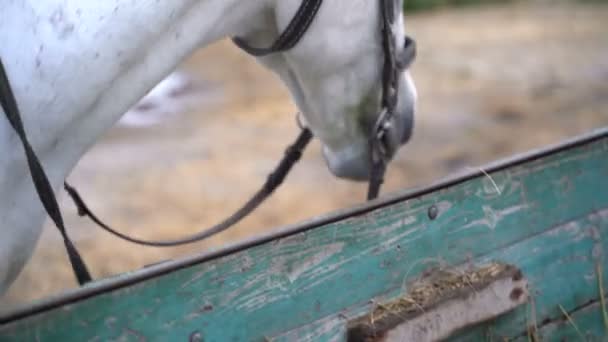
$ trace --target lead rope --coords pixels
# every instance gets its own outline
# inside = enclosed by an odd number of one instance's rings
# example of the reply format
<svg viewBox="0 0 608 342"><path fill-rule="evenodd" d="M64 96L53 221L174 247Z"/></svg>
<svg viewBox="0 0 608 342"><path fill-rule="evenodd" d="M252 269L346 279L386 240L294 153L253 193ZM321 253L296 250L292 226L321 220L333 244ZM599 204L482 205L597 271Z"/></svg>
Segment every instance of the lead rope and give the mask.
<svg viewBox="0 0 608 342"><path fill-rule="evenodd" d="M199 241L226 230L243 219L258 207L281 185L293 167L300 159L305 149L313 138L313 133L307 128L303 127L295 142L287 148L283 158L258 192L237 211L221 222L199 233L186 238L167 241L150 241L131 237L112 228L99 219L87 206L75 188L65 182L63 186L76 205L80 216L87 216L104 230L124 240L141 245L160 247L165 247L181 245ZM20 139L24 148L31 176L37 193L46 211L62 235L67 253L74 273L79 284L83 285L92 279L83 260L68 235L55 193L42 166L27 137L18 107L1 59L0 60L0 102L8 120Z"/></svg>
<svg viewBox="0 0 608 342"><path fill-rule="evenodd" d="M7 119L18 136L23 146L31 176L36 192L42 203L45 210L54 223L61 235L70 261L71 266L79 284L82 285L92 280L89 272L84 262L67 233L64 222L55 194L44 170L27 137L15 97L9 84L8 77L1 59L0 60L0 103Z"/></svg>
<svg viewBox="0 0 608 342"><path fill-rule="evenodd" d="M292 168L301 157L305 149L311 140L313 136L311 132L308 128L303 128L296 140L293 144L286 149L285 154L283 158L272 173L268 177L261 189L237 211L219 223L194 235L185 238L163 241L154 241L141 239L132 237L120 232L106 224L102 221L90 210L74 187L70 186L67 182L64 185L67 192L73 200L78 210L79 215L88 217L103 229L113 235L121 239L140 245L158 247L170 247L188 244L203 240L211 236L219 233L227 229L236 224L252 212L270 196L282 183Z"/></svg>

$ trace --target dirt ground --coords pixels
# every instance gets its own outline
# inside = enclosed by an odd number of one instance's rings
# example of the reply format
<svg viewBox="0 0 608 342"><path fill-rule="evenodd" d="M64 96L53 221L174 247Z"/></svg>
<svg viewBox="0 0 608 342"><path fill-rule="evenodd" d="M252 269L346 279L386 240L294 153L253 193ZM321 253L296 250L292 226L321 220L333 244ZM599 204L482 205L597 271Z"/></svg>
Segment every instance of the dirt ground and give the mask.
<svg viewBox="0 0 608 342"><path fill-rule="evenodd" d="M549 144L608 124L608 5L578 5L553 1L523 1L511 5L439 11L407 16L407 30L419 42L419 56L412 70L418 88L420 99L414 139L400 153L390 167L385 193L421 186L448 174ZM148 101L143 102L101 140L81 161L69 179L75 184L98 214L126 232L142 237L160 239L190 234L223 218L259 186L297 130L292 114L295 110L287 92L274 76L225 41L197 53L180 67L181 74L191 78ZM209 250L363 201L366 185L336 180L328 173L316 142L279 192L258 211L235 228L209 241L182 248L158 249L134 246L112 238L76 215L72 205L64 196L62 203L70 230L96 278L107 277L160 261ZM47 296L76 286L58 233L48 224L33 258L0 305L4 308Z"/></svg>

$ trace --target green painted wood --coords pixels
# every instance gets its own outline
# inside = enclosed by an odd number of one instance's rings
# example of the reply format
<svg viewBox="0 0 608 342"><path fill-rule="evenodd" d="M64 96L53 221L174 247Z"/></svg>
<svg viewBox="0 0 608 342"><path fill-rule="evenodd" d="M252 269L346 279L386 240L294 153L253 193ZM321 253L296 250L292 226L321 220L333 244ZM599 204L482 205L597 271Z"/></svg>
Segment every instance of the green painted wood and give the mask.
<svg viewBox="0 0 608 342"><path fill-rule="evenodd" d="M498 194L489 178L480 177L310 230L116 289L14 322L0 325L0 341L78 341L101 340L186 340L195 332L208 341L260 341L272 337L288 340L330 341L343 339L344 317L353 317L366 311L372 298L381 301L398 296L422 271L429 268L495 259L514 263L523 268L535 291L536 319L557 317L556 302L569 311L598 296L594 285L594 263L605 265L605 258L608 203L608 187L608 137L492 173L500 190ZM496 334L515 334L526 330L526 309L494 321ZM433 204L439 209L439 216L432 221L426 213Z"/></svg>
<svg viewBox="0 0 608 342"><path fill-rule="evenodd" d="M600 303L595 302L573 312L568 313L573 323L567 320L565 316L560 319L544 325L540 329L537 335L545 341L573 341L600 342L604 342L608 340L608 329L604 323L602 317L603 313ZM528 341L528 335L514 340L517 342L524 342Z"/></svg>
<svg viewBox="0 0 608 342"><path fill-rule="evenodd" d="M451 340L456 341L486 340L491 336L495 340L501 341L506 337L513 338L525 334L529 326L542 327L548 321L559 320L563 315L560 304L568 313L599 299L599 290L597 272L598 265L607 265L608 258L603 251L608 250L608 209L590 214L583 218L561 225L530 239L521 242L480 259L479 262L485 262L489 260L501 260L518 265L529 281L532 301L527 307L522 307L498 319L490 324L472 329ZM608 285L608 275L603 272L603 283ZM601 335L605 333L602 329L595 332Z"/></svg>
<svg viewBox="0 0 608 342"><path fill-rule="evenodd" d="M503 341L505 337L512 338L525 333L528 326L534 326L532 317L536 318L537 326L541 327L544 320L558 320L562 315L559 305L569 312L599 298L599 290L596 269L597 265L607 265L608 257L600 251L608 250L608 209L556 226L542 233L508 247L498 250L476 260L480 264L498 260L518 265L531 284L530 289L533 303L504 316L489 324L472 329L455 337L450 341ZM348 317L357 317L370 311L372 306L368 306L363 310L346 311L314 323L279 336L278 341L302 340L315 341L326 340L325 335L343 336L345 323ZM396 298L403 293L400 289L381 301ZM608 284L608 275L604 271L603 276L604 284ZM603 330L589 330L600 335L605 334ZM601 234L602 229L607 233ZM597 324L591 327L598 328Z"/></svg>

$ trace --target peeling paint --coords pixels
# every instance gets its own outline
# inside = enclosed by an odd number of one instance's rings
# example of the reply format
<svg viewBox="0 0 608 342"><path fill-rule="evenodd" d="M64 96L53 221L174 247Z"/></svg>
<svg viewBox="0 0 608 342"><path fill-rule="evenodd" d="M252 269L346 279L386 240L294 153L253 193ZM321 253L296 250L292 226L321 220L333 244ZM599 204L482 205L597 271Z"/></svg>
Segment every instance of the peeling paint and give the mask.
<svg viewBox="0 0 608 342"><path fill-rule="evenodd" d="M484 214L483 218L472 221L456 229L450 231L450 234L454 234L471 228L480 226L484 226L491 230L495 230L497 226L501 221L507 217L517 213L523 210L529 209L531 207L525 203L521 205L517 205L502 209L498 210L493 209L491 206L486 205L482 205L482 209Z"/></svg>

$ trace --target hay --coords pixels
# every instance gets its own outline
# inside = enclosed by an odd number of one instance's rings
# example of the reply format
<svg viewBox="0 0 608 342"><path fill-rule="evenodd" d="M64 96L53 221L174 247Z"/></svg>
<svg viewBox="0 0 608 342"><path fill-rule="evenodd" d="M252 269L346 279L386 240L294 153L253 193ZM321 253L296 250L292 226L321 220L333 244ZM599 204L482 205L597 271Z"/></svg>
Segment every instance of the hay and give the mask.
<svg viewBox="0 0 608 342"><path fill-rule="evenodd" d="M402 322L413 318L435 308L448 301L458 298L467 298L470 294L482 290L495 281L510 276L514 281L522 278L521 272L512 266L500 263L493 263L465 272L461 272L441 270L435 271L411 286L409 291L404 295L393 301L385 303L374 303L369 314L349 324L349 330L353 337L358 336L357 340L364 336L380 336L383 332L393 328ZM523 294L523 289L521 293L516 293L515 297Z"/></svg>
<svg viewBox="0 0 608 342"><path fill-rule="evenodd" d="M510 265L494 263L489 265L468 273L458 273L451 271L439 271L438 273L431 275L429 280L413 286L407 295L400 298L396 301L385 304L379 304L369 317L373 316L377 321L391 315L409 315L413 313L423 312L428 309L445 300L450 299L463 292L468 292L466 288L476 291L482 288L512 268Z"/></svg>
<svg viewBox="0 0 608 342"><path fill-rule="evenodd" d="M586 341L586 339L583 334L578 327L571 317L563 307L560 303L559 307L563 314L566 318L569 323L575 330L577 334L581 341Z"/></svg>

